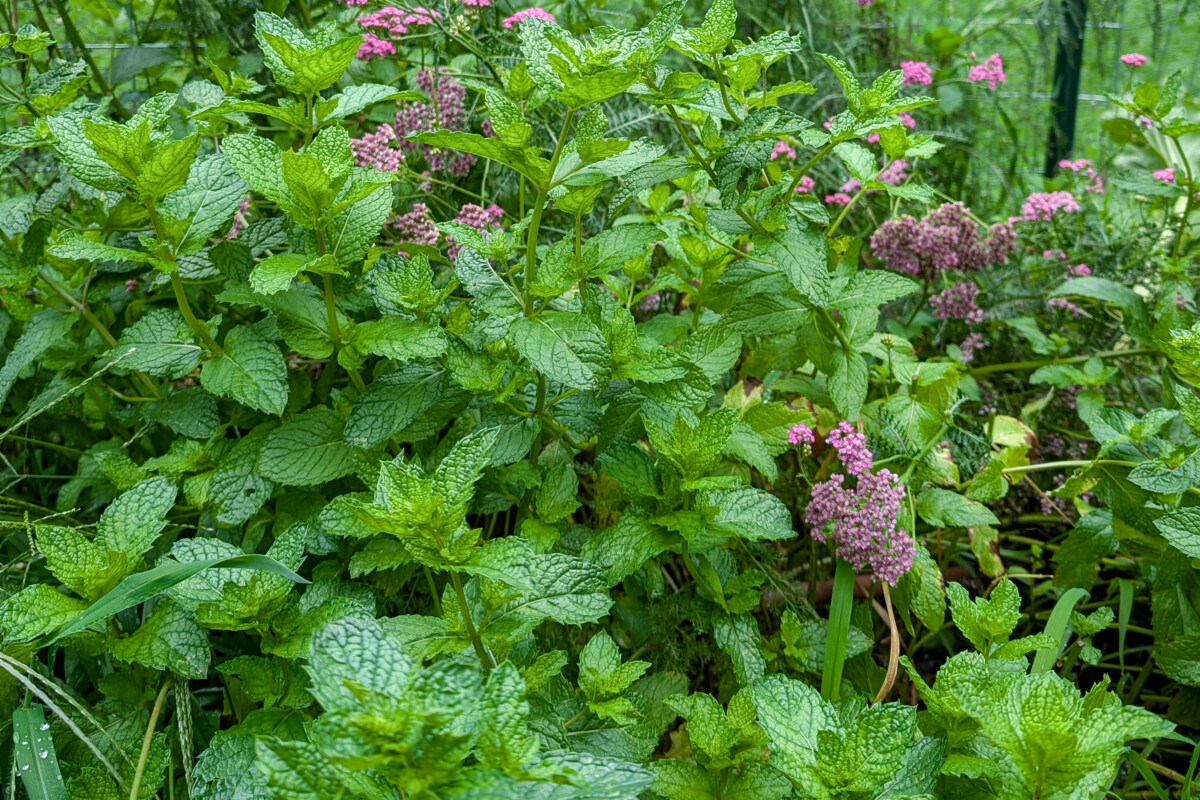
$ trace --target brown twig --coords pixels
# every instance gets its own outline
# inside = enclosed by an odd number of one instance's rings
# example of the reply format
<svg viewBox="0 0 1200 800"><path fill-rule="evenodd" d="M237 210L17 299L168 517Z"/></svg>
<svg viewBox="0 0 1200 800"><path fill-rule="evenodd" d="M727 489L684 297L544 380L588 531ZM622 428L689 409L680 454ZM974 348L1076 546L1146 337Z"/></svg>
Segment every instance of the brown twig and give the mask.
<svg viewBox="0 0 1200 800"><path fill-rule="evenodd" d="M900 636L890 596L890 588L886 582L880 582L886 608L886 615L882 615L888 624L890 632L889 660L884 682L874 699L873 703L879 703L889 694L893 687L898 673L898 665L900 650ZM878 603L873 603L879 611Z"/></svg>

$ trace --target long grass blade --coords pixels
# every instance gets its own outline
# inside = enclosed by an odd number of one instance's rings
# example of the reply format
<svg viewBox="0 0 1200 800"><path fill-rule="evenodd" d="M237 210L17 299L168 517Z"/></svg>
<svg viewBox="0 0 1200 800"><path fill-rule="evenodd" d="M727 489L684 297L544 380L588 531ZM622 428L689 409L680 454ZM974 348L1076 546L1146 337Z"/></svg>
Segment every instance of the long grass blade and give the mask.
<svg viewBox="0 0 1200 800"><path fill-rule="evenodd" d="M265 555L251 554L219 559L210 559L191 562L170 562L130 576L62 627L47 639L41 642L41 646L47 646L124 610L139 604L169 589L208 568L256 569L275 573L296 583L309 583L305 579L276 560Z"/></svg>
<svg viewBox="0 0 1200 800"><path fill-rule="evenodd" d="M41 705L32 705L26 708L19 708L13 711L13 736L15 756L18 771L30 800L68 800L68 795L56 754L53 739Z"/></svg>
<svg viewBox="0 0 1200 800"><path fill-rule="evenodd" d="M1068 633L1068 627L1071 613L1076 605L1084 598L1088 596L1088 592L1078 587L1069 590L1060 597L1051 613L1044 631L1057 641L1057 645L1043 648L1038 650L1034 659L1032 670L1033 674L1043 673L1052 669L1062 648L1064 640Z"/></svg>

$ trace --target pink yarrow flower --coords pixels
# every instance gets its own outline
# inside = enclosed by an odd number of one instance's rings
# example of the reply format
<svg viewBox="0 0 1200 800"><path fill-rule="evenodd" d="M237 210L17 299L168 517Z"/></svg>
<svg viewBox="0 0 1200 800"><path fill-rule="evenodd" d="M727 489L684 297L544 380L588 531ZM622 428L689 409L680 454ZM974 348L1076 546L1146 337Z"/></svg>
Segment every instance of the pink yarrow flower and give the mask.
<svg viewBox="0 0 1200 800"><path fill-rule="evenodd" d="M365 33L361 44L356 53L356 59L367 61L374 59L394 55L396 51L393 43L385 39L381 39L370 33Z"/></svg>
<svg viewBox="0 0 1200 800"><path fill-rule="evenodd" d="M898 112L897 117L903 126L909 129L916 129L916 121L911 115L906 112Z"/></svg>
<svg viewBox="0 0 1200 800"><path fill-rule="evenodd" d="M1090 276L1092 271L1086 263L1080 263L1069 268L1069 275L1072 277L1085 277Z"/></svg>
<svg viewBox="0 0 1200 800"><path fill-rule="evenodd" d="M806 448L812 445L815 441L815 435L812 429L802 424L798 424L791 427L788 434L789 444Z"/></svg>
<svg viewBox="0 0 1200 800"><path fill-rule="evenodd" d="M1074 213L1080 211L1080 206L1073 196L1066 190L1046 193L1034 193L1030 195L1022 206L1022 215L1017 219L1029 221L1046 221L1061 213Z"/></svg>
<svg viewBox="0 0 1200 800"><path fill-rule="evenodd" d="M976 325L982 323L984 318L984 311L977 306L976 299L979 292L978 286L970 281L961 281L954 284L939 294L930 297L930 304L933 308L933 316L937 319L961 319L969 325Z"/></svg>
<svg viewBox="0 0 1200 800"><path fill-rule="evenodd" d="M928 64L923 61L906 61L899 64L902 71L902 85L930 85L932 82L932 73Z"/></svg>
<svg viewBox="0 0 1200 800"><path fill-rule="evenodd" d="M803 176L800 181L795 190L796 193L801 193L808 194L815 186L815 180L808 176Z"/></svg>
<svg viewBox="0 0 1200 800"><path fill-rule="evenodd" d="M1068 159L1064 159L1059 161L1057 166L1062 169L1077 173L1091 166L1092 162L1087 159L1080 159L1073 161Z"/></svg>
<svg viewBox="0 0 1200 800"><path fill-rule="evenodd" d="M516 24L528 19L537 19L549 23L556 23L555 17L543 9L535 7L522 10L503 20L502 24L504 28L509 29L513 28Z"/></svg>
<svg viewBox="0 0 1200 800"><path fill-rule="evenodd" d="M906 181L908 177L906 171L909 165L907 161L903 159L897 159L891 163L877 175L877 179L882 182L894 186L898 186Z"/></svg>
<svg viewBox="0 0 1200 800"><path fill-rule="evenodd" d="M983 62L971 67L968 74L968 80L974 82L987 82L989 90L995 90L998 84L1006 83L1006 75L1004 71L1002 58L999 53L994 53Z"/></svg>
<svg viewBox="0 0 1200 800"><path fill-rule="evenodd" d="M796 159L797 155L795 151L787 142L780 140L777 143L769 159L773 161L781 157L785 157L791 160Z"/></svg>
<svg viewBox="0 0 1200 800"><path fill-rule="evenodd" d="M1172 184L1176 182L1175 168L1165 168L1165 169L1154 171L1151 176L1168 184Z"/></svg>
<svg viewBox="0 0 1200 800"><path fill-rule="evenodd" d="M1130 53L1121 56L1120 59L1122 63L1128 66L1132 69L1138 68L1144 65L1148 61L1148 57L1139 53Z"/></svg>
<svg viewBox="0 0 1200 800"><path fill-rule="evenodd" d="M830 194L825 196L824 201L826 204L847 206L851 203L852 199L849 195L841 192Z"/></svg>

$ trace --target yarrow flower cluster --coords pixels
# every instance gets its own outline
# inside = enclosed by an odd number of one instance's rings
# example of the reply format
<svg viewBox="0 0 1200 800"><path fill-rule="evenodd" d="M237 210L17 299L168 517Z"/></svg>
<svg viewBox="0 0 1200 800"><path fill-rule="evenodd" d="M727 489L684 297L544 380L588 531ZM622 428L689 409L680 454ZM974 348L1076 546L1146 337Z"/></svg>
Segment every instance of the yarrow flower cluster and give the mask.
<svg viewBox="0 0 1200 800"><path fill-rule="evenodd" d="M889 164L887 167L878 174L877 179L881 182L895 186L899 186L907 180L908 176L906 172L909 165L907 161L903 159L897 159Z"/></svg>
<svg viewBox="0 0 1200 800"><path fill-rule="evenodd" d="M468 202L461 207L455 221L469 226L482 232L493 226L499 226L500 222L503 217L503 209L493 204L485 208ZM447 255L450 260L454 261L461 246L456 243L453 238L448 236L446 241L449 245Z"/></svg>
<svg viewBox="0 0 1200 800"><path fill-rule="evenodd" d="M971 326L983 323L984 313L976 304L976 298L979 292L978 286L970 281L960 281L949 287L939 294L930 297L930 304L933 308L933 316L937 319L961 319Z"/></svg>
<svg viewBox="0 0 1200 800"><path fill-rule="evenodd" d="M987 230L987 237L962 203L947 203L932 211L919 221L908 215L884 222L871 237L871 248L875 256L883 260L890 269L931 281L940 271L949 269L973 273L986 266L1005 264L1016 247L1016 235L1010 223L997 223Z"/></svg>
<svg viewBox="0 0 1200 800"><path fill-rule="evenodd" d="M462 130L466 129L467 115L464 105L465 88L455 80L443 68L436 76L430 68L417 73L417 83L420 89L433 100L432 104L408 103L401 107L392 125L382 124L373 132L349 141L357 165L390 172L397 172L404 154L420 149L430 171L446 170L451 176L465 176L477 159L475 155L458 151L447 151L425 145L418 145L404 138L417 133L441 129Z"/></svg>
<svg viewBox="0 0 1200 800"><path fill-rule="evenodd" d="M807 449L811 447L815 442L815 435L812 429L805 425L801 424L793 425L789 430L788 435L789 444Z"/></svg>
<svg viewBox="0 0 1200 800"><path fill-rule="evenodd" d="M932 82L932 73L928 63L921 61L905 61L900 64L902 75L902 86L913 85L930 85Z"/></svg>
<svg viewBox="0 0 1200 800"><path fill-rule="evenodd" d="M1120 57L1121 62L1133 69L1141 67L1148 61L1148 57L1139 53L1128 53L1130 54L1125 54Z"/></svg>
<svg viewBox="0 0 1200 800"><path fill-rule="evenodd" d="M987 82L989 90L995 90L998 84L1006 83L1006 75L1004 71L1002 58L999 53L994 53L980 64L971 66L968 75L968 80L972 82Z"/></svg>
<svg viewBox="0 0 1200 800"><path fill-rule="evenodd" d="M872 474L873 456L866 447L865 438L843 420L828 436L827 443L834 447L848 475L836 474L813 487L811 498L805 512L805 520L812 530L813 538L823 543L831 540L837 556L859 569L869 566L878 578L894 586L901 576L912 568L916 544L907 531L897 527L897 518L906 493L897 476L885 468ZM847 476L855 478L855 486L847 488Z"/></svg>
<svg viewBox="0 0 1200 800"><path fill-rule="evenodd" d="M356 53L356 58L365 61L394 55L396 51L393 42L378 37L369 32L364 34L363 39Z"/></svg>
<svg viewBox="0 0 1200 800"><path fill-rule="evenodd" d="M245 229L247 224L245 215L248 210L251 198L248 194L239 204L235 213L231 230L227 233L225 238L228 240L236 239L241 230Z"/></svg>
<svg viewBox="0 0 1200 800"><path fill-rule="evenodd" d="M771 162L781 157L792 160L796 159L797 155L794 149L785 141L779 139L770 157Z"/></svg>
<svg viewBox="0 0 1200 800"><path fill-rule="evenodd" d="M406 153L418 148L416 144L402 138L417 133L441 129L466 130L467 115L464 105L465 87L453 79L443 67L436 75L431 69L424 69L416 74L418 87L433 100L430 104L418 103L406 103L395 118L394 127L400 149ZM431 171L446 170L450 175L458 177L465 176L477 159L474 155L458 151L447 151L420 144L420 149Z"/></svg>
<svg viewBox="0 0 1200 800"><path fill-rule="evenodd" d="M1082 308L1063 297L1053 297L1046 301L1047 308L1056 308L1062 310L1076 318L1083 316L1083 312Z"/></svg>
<svg viewBox="0 0 1200 800"><path fill-rule="evenodd" d="M402 240L408 242L432 247L438 243L439 231L426 206L422 203L417 203L405 214L396 216L393 220L391 226L399 232Z"/></svg>
<svg viewBox="0 0 1200 800"><path fill-rule="evenodd" d="M503 28L512 29L516 24L528 19L536 19L551 23L556 23L555 17L543 9L535 7L519 11L502 21Z"/></svg>
<svg viewBox="0 0 1200 800"><path fill-rule="evenodd" d="M1080 205L1068 191L1034 193L1028 196L1021 209L1022 213L1018 219L1028 221L1047 221L1060 213L1074 213L1080 211Z"/></svg>
<svg viewBox="0 0 1200 800"><path fill-rule="evenodd" d="M1086 191L1099 194L1104 194L1105 190L1103 182L1094 168L1091 161L1087 159L1080 159L1073 161L1064 158L1057 163L1058 168L1077 173L1083 172L1088 177L1090 182L1085 188Z"/></svg>
<svg viewBox="0 0 1200 800"><path fill-rule="evenodd" d="M1152 172L1152 177L1168 184L1173 184L1176 180L1175 168L1170 167Z"/></svg>
<svg viewBox="0 0 1200 800"><path fill-rule="evenodd" d="M815 186L815 180L808 176L803 176L800 181L795 190L796 193L801 193L808 194Z"/></svg>
<svg viewBox="0 0 1200 800"><path fill-rule="evenodd" d="M987 343L980 332L972 332L960 343L959 347L962 354L962 363L965 365L971 363L974 359L977 350L987 347Z"/></svg>
<svg viewBox="0 0 1200 800"><path fill-rule="evenodd" d="M837 192L825 196L824 201L826 204L846 206L852 202L852 197L843 192Z"/></svg>
<svg viewBox="0 0 1200 800"><path fill-rule="evenodd" d="M363 41L357 53L357 58L364 60L393 55L396 51L393 43L387 39L380 38L377 34L385 34L392 39L400 37L407 33L410 26L428 25L441 18L441 14L435 10L419 7L408 10L387 6L376 11L356 18L356 22L365 30ZM365 0L361 3L349 1L348 5L365 5Z"/></svg>

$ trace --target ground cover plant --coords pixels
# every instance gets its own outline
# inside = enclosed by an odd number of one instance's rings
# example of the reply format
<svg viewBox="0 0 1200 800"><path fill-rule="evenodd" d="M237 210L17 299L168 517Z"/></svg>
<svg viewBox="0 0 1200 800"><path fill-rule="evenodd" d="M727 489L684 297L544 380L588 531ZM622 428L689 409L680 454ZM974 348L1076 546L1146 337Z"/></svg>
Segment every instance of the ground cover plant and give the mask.
<svg viewBox="0 0 1200 800"><path fill-rule="evenodd" d="M180 62L139 55L97 62L68 3L18 9L0 40L1 161L7 193L0 202L0 450L5 490L0 505L0 752L6 796L35 798L402 799L1154 798L1194 797L1200 705L1200 337L1195 294L1196 115L1181 75L1142 81L1143 56L1128 54L1128 87L1111 97L1104 160L1065 159L1056 176L987 217L936 179L961 164L920 121L935 118L942 80L986 96L1007 80L1002 53L931 64L913 59L868 77L794 32L750 25L732 1L662 3L607 26L577 5L543 8L454 1L435 7L279 3L231 14L219 32L186 10L134 9L135 30L176 36Z"/></svg>

